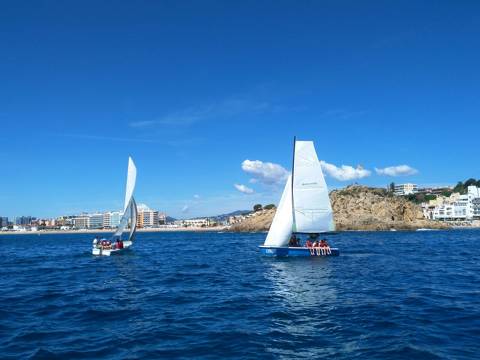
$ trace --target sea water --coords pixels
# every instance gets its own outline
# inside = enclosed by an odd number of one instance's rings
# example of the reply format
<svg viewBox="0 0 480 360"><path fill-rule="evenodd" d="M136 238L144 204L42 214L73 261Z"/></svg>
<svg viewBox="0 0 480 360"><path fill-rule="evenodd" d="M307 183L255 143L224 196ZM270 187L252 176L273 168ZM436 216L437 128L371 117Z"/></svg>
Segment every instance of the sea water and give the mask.
<svg viewBox="0 0 480 360"><path fill-rule="evenodd" d="M212 359L234 358L243 359L257 358L417 359L480 359L480 231L459 231L403 232L344 232L329 238L330 243L341 249L341 257L323 258L279 259L261 257L257 246L263 243L266 234L206 233L140 233L131 251L112 257L95 257L90 254L92 235L0 235L0 358L71 359L207 358Z"/></svg>

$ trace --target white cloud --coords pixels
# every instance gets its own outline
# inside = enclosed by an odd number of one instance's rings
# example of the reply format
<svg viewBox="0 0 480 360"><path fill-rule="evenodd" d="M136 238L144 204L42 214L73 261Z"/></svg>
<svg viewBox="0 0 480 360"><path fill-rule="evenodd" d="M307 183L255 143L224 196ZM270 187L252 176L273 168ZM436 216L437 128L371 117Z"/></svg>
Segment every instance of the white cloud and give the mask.
<svg viewBox="0 0 480 360"><path fill-rule="evenodd" d="M194 195L193 196L194 199L199 199L200 197L200 195L196 194Z"/></svg>
<svg viewBox="0 0 480 360"><path fill-rule="evenodd" d="M281 165L268 162L264 162L257 160L252 161L247 159L248 160L243 161L242 166L243 171L254 177L249 181L252 183L260 182L268 185L279 184L284 183L288 177L289 173L286 169L281 166Z"/></svg>
<svg viewBox="0 0 480 360"><path fill-rule="evenodd" d="M250 194L254 193L254 190L242 184L234 184L234 187L239 191L245 194Z"/></svg>
<svg viewBox="0 0 480 360"><path fill-rule="evenodd" d="M328 163L324 161L320 161L323 171L327 173L330 176L338 180L342 181L346 181L363 178L367 177L371 175L371 171L365 169L360 166L354 167L347 165L343 165L340 167L338 167L333 164Z"/></svg>
<svg viewBox="0 0 480 360"><path fill-rule="evenodd" d="M247 114L259 114L279 111L280 107L265 101L258 101L243 97L233 97L195 107L190 107L169 113L159 118L151 120L130 121L129 126L133 128L148 128L156 125L165 126L190 126L198 122L210 119L225 119Z"/></svg>
<svg viewBox="0 0 480 360"><path fill-rule="evenodd" d="M379 175L383 175L395 177L396 176L406 176L413 175L418 173L418 170L415 169L407 165L399 165L397 166L392 166L384 168L375 168L376 173Z"/></svg>
<svg viewBox="0 0 480 360"><path fill-rule="evenodd" d="M187 213L189 211L189 207L188 205L184 205L181 211L183 213Z"/></svg>

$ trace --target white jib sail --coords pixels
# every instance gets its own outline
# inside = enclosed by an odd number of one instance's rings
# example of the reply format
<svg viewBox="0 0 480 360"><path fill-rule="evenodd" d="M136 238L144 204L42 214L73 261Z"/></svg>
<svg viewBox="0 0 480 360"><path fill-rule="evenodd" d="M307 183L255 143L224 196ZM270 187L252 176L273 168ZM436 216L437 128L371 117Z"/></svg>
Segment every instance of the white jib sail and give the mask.
<svg viewBox="0 0 480 360"><path fill-rule="evenodd" d="M287 246L292 232L292 226L293 222L292 215L292 195L291 176L289 176L279 204L264 244L265 246L280 247Z"/></svg>
<svg viewBox="0 0 480 360"><path fill-rule="evenodd" d="M136 224L136 207L135 203L133 199L133 194L135 187L137 170L135 165L131 157L129 157L127 178L124 209L124 212L119 225L116 230L113 236L116 237L121 236L127 225L130 218L132 224ZM133 219L133 215L135 212L135 219ZM135 208L130 209L128 208L134 206Z"/></svg>
<svg viewBox="0 0 480 360"><path fill-rule="evenodd" d="M297 141L295 147L293 181L293 197L294 217L293 232L310 233L317 233L330 231L334 231L335 226L333 219L332 209L329 197L328 190L318 158L312 141Z"/></svg>

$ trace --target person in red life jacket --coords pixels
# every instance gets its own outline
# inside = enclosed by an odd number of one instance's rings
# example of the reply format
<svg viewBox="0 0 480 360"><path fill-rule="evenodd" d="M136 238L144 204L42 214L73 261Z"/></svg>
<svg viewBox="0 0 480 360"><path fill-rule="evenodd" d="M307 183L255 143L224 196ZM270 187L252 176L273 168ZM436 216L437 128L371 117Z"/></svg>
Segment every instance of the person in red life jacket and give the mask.
<svg viewBox="0 0 480 360"><path fill-rule="evenodd" d="M122 239L117 239L116 242L116 248L118 249L122 249L124 248L123 243L124 242L120 240Z"/></svg>
<svg viewBox="0 0 480 360"><path fill-rule="evenodd" d="M331 254L331 250L328 243L327 243L326 239L322 239L320 242L320 245L319 245L321 249L322 255L326 255L326 254L330 255Z"/></svg>
<svg viewBox="0 0 480 360"><path fill-rule="evenodd" d="M319 242L318 240L315 240L312 245L313 253L317 255L320 255Z"/></svg>
<svg viewBox="0 0 480 360"><path fill-rule="evenodd" d="M309 240L311 239L307 239L307 241L305 243L305 248L306 246L309 250L311 255L314 255L313 243Z"/></svg>

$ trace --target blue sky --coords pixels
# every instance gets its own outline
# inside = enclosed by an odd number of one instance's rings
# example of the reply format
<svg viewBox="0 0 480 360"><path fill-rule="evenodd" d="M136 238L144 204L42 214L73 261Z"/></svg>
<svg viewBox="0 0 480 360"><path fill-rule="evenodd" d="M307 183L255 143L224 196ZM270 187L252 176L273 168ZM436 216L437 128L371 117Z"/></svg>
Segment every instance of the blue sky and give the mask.
<svg viewBox="0 0 480 360"><path fill-rule="evenodd" d="M54 216L79 212L121 208L128 154L133 156L138 168L136 199L175 217L210 215L278 201L284 175L281 167L290 169L292 136L315 141L319 158L327 162L325 169L330 188L356 183L383 186L392 181L425 184L451 184L470 177L479 177L480 93L480 3L458 2L258 1L221 2L209 1L83 1L79 2L37 1L3 3L0 15L0 176L0 215ZM371 173L356 170L358 164ZM382 169L402 165L407 168Z"/></svg>

